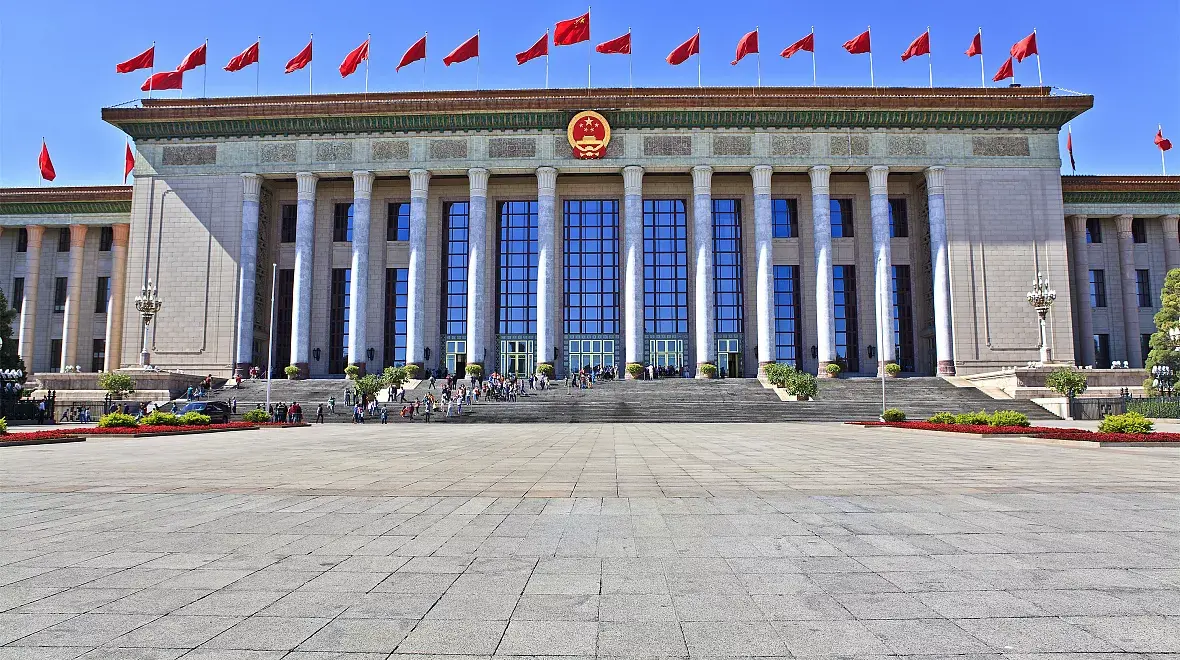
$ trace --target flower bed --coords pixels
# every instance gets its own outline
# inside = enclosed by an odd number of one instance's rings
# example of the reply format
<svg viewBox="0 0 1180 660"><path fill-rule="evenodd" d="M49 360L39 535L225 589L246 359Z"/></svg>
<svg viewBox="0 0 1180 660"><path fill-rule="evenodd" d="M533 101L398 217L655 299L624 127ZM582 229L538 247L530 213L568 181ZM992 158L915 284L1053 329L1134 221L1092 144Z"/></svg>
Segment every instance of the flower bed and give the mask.
<svg viewBox="0 0 1180 660"><path fill-rule="evenodd" d="M57 429L51 429L32 432L16 433L8 433L0 436L0 446L10 446L44 444L63 442L80 442L85 440L84 435L77 430Z"/></svg>
<svg viewBox="0 0 1180 660"><path fill-rule="evenodd" d="M1112 443L1180 443L1180 433L1155 432L1144 434L1103 433L1081 429L1068 429L1032 426L1024 427L997 427L982 425L939 424L927 422L888 422L873 421L851 423L868 427L887 427L983 435L1017 435L1043 439Z"/></svg>

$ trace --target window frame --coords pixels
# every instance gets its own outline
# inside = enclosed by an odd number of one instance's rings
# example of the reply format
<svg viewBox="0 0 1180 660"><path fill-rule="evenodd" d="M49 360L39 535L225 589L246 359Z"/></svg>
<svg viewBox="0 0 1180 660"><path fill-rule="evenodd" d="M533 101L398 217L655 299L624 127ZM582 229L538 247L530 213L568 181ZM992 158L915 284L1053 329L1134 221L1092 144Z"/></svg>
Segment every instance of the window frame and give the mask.
<svg viewBox="0 0 1180 660"><path fill-rule="evenodd" d="M25 277L13 277L12 296L9 301L10 307L13 311L21 312L23 308L23 303L25 284Z"/></svg>
<svg viewBox="0 0 1180 660"><path fill-rule="evenodd" d="M407 202L388 202L387 207L387 221L386 242L408 242L410 238L410 216L411 204Z"/></svg>
<svg viewBox="0 0 1180 660"><path fill-rule="evenodd" d="M620 304L620 202L616 199L565 199L562 204L563 220L563 330L565 335L619 335L621 331Z"/></svg>
<svg viewBox="0 0 1180 660"><path fill-rule="evenodd" d="M680 198L644 198L642 208L643 222L644 333L653 335L688 334L688 219L687 200Z"/></svg>
<svg viewBox="0 0 1180 660"><path fill-rule="evenodd" d="M1145 218L1137 217L1132 218L1131 226L1132 242L1135 244L1147 244L1147 230Z"/></svg>
<svg viewBox="0 0 1180 660"><path fill-rule="evenodd" d="M468 270L470 211L470 203L466 201L452 201L443 204L443 256L441 284L442 292L440 323L443 336L467 336Z"/></svg>
<svg viewBox="0 0 1180 660"><path fill-rule="evenodd" d="M712 198L712 227L714 310L714 332L718 334L741 334L744 330L744 309L742 233L742 211L740 199L724 198Z"/></svg>
<svg viewBox="0 0 1180 660"><path fill-rule="evenodd" d="M890 238L909 238L908 205L908 199L904 197L888 198L889 214ZM900 222L897 221L898 209L900 209Z"/></svg>
<svg viewBox="0 0 1180 660"><path fill-rule="evenodd" d="M833 323L835 337L836 359L843 360L847 373L860 372L859 353L859 315L857 293L856 266L851 264L833 264ZM839 330L842 321L845 329ZM844 355L840 355L842 346Z"/></svg>
<svg viewBox="0 0 1180 660"><path fill-rule="evenodd" d="M298 224L298 205L294 203L282 203L280 207L280 244L287 244L297 242Z"/></svg>
<svg viewBox="0 0 1180 660"><path fill-rule="evenodd" d="M26 227L18 227L16 251L18 253L27 253L28 249L28 231Z"/></svg>
<svg viewBox="0 0 1180 660"><path fill-rule="evenodd" d="M1108 304L1107 301L1105 277L1105 269L1089 269L1089 293L1091 308L1094 309L1106 308Z"/></svg>
<svg viewBox="0 0 1180 660"><path fill-rule="evenodd" d="M1149 269L1136 269L1136 294L1138 307L1142 309L1147 309L1154 308L1154 304L1151 286Z"/></svg>
<svg viewBox="0 0 1180 660"><path fill-rule="evenodd" d="M831 238L855 238L855 220L854 199L850 197L829 197L829 203L831 234ZM840 221L837 225L835 219L838 215ZM837 227L841 228L840 233L836 233Z"/></svg>
<svg viewBox="0 0 1180 660"><path fill-rule="evenodd" d="M331 272L330 295L328 373L332 375L343 375L348 364L348 346L350 334L349 319L351 303L351 268L333 268Z"/></svg>
<svg viewBox="0 0 1180 660"><path fill-rule="evenodd" d="M58 231L57 252L60 253L69 252L71 247L70 235L70 231L69 227L61 227Z"/></svg>
<svg viewBox="0 0 1180 660"><path fill-rule="evenodd" d="M54 283L54 302L53 313L64 313L68 298L68 277L56 277Z"/></svg>
<svg viewBox="0 0 1180 660"><path fill-rule="evenodd" d="M99 252L108 252L112 250L113 244L113 227L109 226L100 226L99 241Z"/></svg>
<svg viewBox="0 0 1180 660"><path fill-rule="evenodd" d="M384 366L404 366L407 360L408 332L408 301L409 297L408 282L409 269L404 267L400 268L386 268L385 289L384 339Z"/></svg>
<svg viewBox="0 0 1180 660"><path fill-rule="evenodd" d="M539 264L539 204L537 200L502 200L497 203L496 213L498 233L497 270L497 300L499 304L497 312L497 328L500 335L535 335L537 331L537 283Z"/></svg>
<svg viewBox="0 0 1180 660"><path fill-rule="evenodd" d="M1086 240L1087 244L1099 244L1103 243L1102 221L1101 218L1087 218L1086 223Z"/></svg>
<svg viewBox="0 0 1180 660"><path fill-rule="evenodd" d="M774 265L772 269L774 306L775 361L792 365L798 369L802 367L801 270L798 265Z"/></svg>
<svg viewBox="0 0 1180 660"><path fill-rule="evenodd" d="M771 203L772 225L772 238L779 239L787 239L798 238L799 233L798 210L798 199L793 197L786 197L782 198L772 198Z"/></svg>
<svg viewBox="0 0 1180 660"><path fill-rule="evenodd" d="M352 202L340 202L333 205L333 243L352 242L353 238L354 224L354 206Z"/></svg>
<svg viewBox="0 0 1180 660"><path fill-rule="evenodd" d="M109 310L109 303L111 291L110 288L111 280L110 276L101 276L96 279L96 293L95 314L106 314Z"/></svg>

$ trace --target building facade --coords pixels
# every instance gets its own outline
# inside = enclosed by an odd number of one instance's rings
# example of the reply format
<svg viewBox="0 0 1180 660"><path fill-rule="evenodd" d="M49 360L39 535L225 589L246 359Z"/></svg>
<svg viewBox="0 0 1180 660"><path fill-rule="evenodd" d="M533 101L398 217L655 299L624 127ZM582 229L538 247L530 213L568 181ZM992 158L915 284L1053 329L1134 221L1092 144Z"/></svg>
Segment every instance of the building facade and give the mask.
<svg viewBox="0 0 1180 660"><path fill-rule="evenodd" d="M636 362L696 371L709 361L725 376L754 376L764 362L783 361L814 372L835 361L848 373L873 375L888 361L913 374L973 373L1038 359L1039 325L1024 296L1039 271L1060 291L1049 317L1049 341L1056 360L1089 364L1120 358L1141 366L1133 337L1151 331L1149 307L1124 315L1146 284L1154 300L1177 251L1178 182L1157 177L1130 181L1059 176L1058 131L1092 104L1091 96L1052 96L1048 89L697 88L447 92L257 98L144 100L142 108L105 108L103 118L136 139L137 165L127 207L112 215L55 213L63 208L16 205L18 194L33 200L45 190L0 192L0 278L38 272L26 359L39 372L72 363L98 369L75 356L103 335L105 368L135 365L143 339L132 299L150 278L166 304L147 334L155 365L227 376L235 367L296 365L308 377L340 375L350 363L374 372L390 364L414 363L454 372L478 362L488 371L528 374L545 361L562 373L587 366ZM116 314L89 315L84 292L76 326L52 309L60 267L69 294L98 277L122 278ZM1103 271L1108 306L1087 306L1079 281ZM54 257L45 239L66 227L80 254ZM1102 226L1110 240L1078 244L1077 223ZM588 110L609 128L588 138L574 128ZM102 229L127 245L124 257L104 257ZM41 232L38 259L16 247Z"/></svg>

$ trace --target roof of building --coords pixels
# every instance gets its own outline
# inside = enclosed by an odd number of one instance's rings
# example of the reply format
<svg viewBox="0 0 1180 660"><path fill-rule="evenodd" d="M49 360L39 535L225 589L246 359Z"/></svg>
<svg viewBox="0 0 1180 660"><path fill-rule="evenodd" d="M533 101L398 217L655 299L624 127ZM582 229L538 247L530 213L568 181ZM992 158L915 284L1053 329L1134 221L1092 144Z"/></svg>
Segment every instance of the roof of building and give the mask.
<svg viewBox="0 0 1180 660"><path fill-rule="evenodd" d="M99 213L130 213L132 197L132 186L84 186L64 187L0 188L0 215L33 215Z"/></svg>
<svg viewBox="0 0 1180 660"><path fill-rule="evenodd" d="M967 88L761 87L711 87L707 88L641 88L482 90L181 99L144 99L141 106L103 108L102 118L138 139L194 138L337 133L564 129L574 111L597 109L617 128L938 128L1057 129L1094 105L1092 95L1054 95L1049 87Z"/></svg>
<svg viewBox="0 0 1180 660"><path fill-rule="evenodd" d="M1063 201L1068 204L1180 204L1180 176L1101 175L1092 176L1067 175L1062 177Z"/></svg>

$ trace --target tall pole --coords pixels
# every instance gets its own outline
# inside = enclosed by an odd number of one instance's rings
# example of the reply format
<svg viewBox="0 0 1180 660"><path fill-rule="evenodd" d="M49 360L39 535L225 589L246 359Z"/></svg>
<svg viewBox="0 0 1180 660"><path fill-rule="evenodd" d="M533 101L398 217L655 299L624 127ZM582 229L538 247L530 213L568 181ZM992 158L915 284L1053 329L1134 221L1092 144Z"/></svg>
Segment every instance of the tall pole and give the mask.
<svg viewBox="0 0 1180 660"><path fill-rule="evenodd" d="M760 51L760 47L759 50L756 54L757 80L757 86L760 87L761 85L761 70ZM759 26L756 26L755 33L758 34L759 32Z"/></svg>
<svg viewBox="0 0 1180 660"><path fill-rule="evenodd" d="M591 71L593 47L591 39L587 39L588 59L588 64L587 68L588 76L587 87L588 91L592 87L591 80ZM587 17L587 23L589 29L591 8L588 4ZM547 39L548 37L548 30L547 32ZM547 83L546 87L548 87Z"/></svg>
<svg viewBox="0 0 1180 660"><path fill-rule="evenodd" d="M1038 67L1038 78L1039 86L1043 87L1043 81L1041 69L1041 59L1039 55L1039 43L1038 45L1038 51L1036 55ZM1034 40L1037 33L1036 27L1033 31L1034 36Z"/></svg>
<svg viewBox="0 0 1180 660"><path fill-rule="evenodd" d="M421 87L423 91L425 90L426 68L427 57L426 56L427 40L428 32L424 32L424 49L422 61L423 61L422 68L422 83Z"/></svg>
<svg viewBox="0 0 1180 660"><path fill-rule="evenodd" d="M547 46L546 50L545 59L545 88L548 89L549 87L549 57L548 48L549 32L547 28L545 37Z"/></svg>
<svg viewBox="0 0 1180 660"><path fill-rule="evenodd" d="M816 59L814 43L814 25L811 29L812 39L812 49L811 53L813 62L813 87L817 86L816 65Z"/></svg>
<svg viewBox="0 0 1180 660"><path fill-rule="evenodd" d="M871 87L875 88L875 79L873 67L873 56L871 50L871 26L867 26L866 32L869 34L870 42L869 58L870 66L870 77Z"/></svg>
<svg viewBox="0 0 1180 660"><path fill-rule="evenodd" d="M260 44L261 38L259 35L257 41L259 48L259 61L255 62L256 70L256 96L260 96L260 71L261 67L260 62Z"/></svg>
<svg viewBox="0 0 1180 660"><path fill-rule="evenodd" d="M632 52L633 48L632 39L630 39L631 33L631 28L629 25L628 32L628 49L629 71L629 87L633 89L633 56Z"/></svg>
<svg viewBox="0 0 1180 660"><path fill-rule="evenodd" d="M314 65L314 56L313 60L308 63L309 77L309 95L314 95L314 81L312 69ZM314 51L313 41L314 43L314 33L309 33L309 46L312 46Z"/></svg>
<svg viewBox="0 0 1180 660"><path fill-rule="evenodd" d="M154 79L154 50L156 43L155 41L152 42L153 58L152 57L153 62L150 69L150 74L148 84L148 99L151 99L152 92Z"/></svg>
<svg viewBox="0 0 1180 660"><path fill-rule="evenodd" d="M371 33L368 33L366 39L365 46L366 50L365 55L365 64L366 68L365 79L365 94L368 94L369 76L369 51L370 47Z"/></svg>
<svg viewBox="0 0 1180 660"><path fill-rule="evenodd" d="M932 48L927 52L928 59L929 73L930 87L933 88L934 87L933 82L932 59ZM927 31L927 37L929 43L930 26L928 26Z"/></svg>
<svg viewBox="0 0 1180 660"><path fill-rule="evenodd" d="M1166 177L1166 164L1165 149L1160 148L1161 158L1162 174ZM1162 124L1159 124L1158 127L1160 134L1162 134Z"/></svg>
<svg viewBox="0 0 1180 660"><path fill-rule="evenodd" d="M266 403L266 408L269 412L270 406L271 379L273 367L274 349L275 319L275 305L277 278L277 264L272 263L272 290L270 312L268 357L267 374Z"/></svg>
<svg viewBox="0 0 1180 660"><path fill-rule="evenodd" d="M478 49L479 40L480 32L477 28L477 33L476 37L477 43L477 53L476 57L477 63L477 70L476 77L475 86L478 91L479 87L480 61L479 47Z"/></svg>
<svg viewBox="0 0 1180 660"><path fill-rule="evenodd" d="M697 37L697 45L698 51L696 55L697 59L698 67L698 88L702 87L701 76L701 57L699 49L699 41L700 29L698 26Z"/></svg>
<svg viewBox="0 0 1180 660"><path fill-rule="evenodd" d="M206 63L206 65L202 65L203 72L203 76L202 95L203 98L207 96L207 72L208 68ZM205 43L206 61L207 59L207 53L208 39L206 39Z"/></svg>

